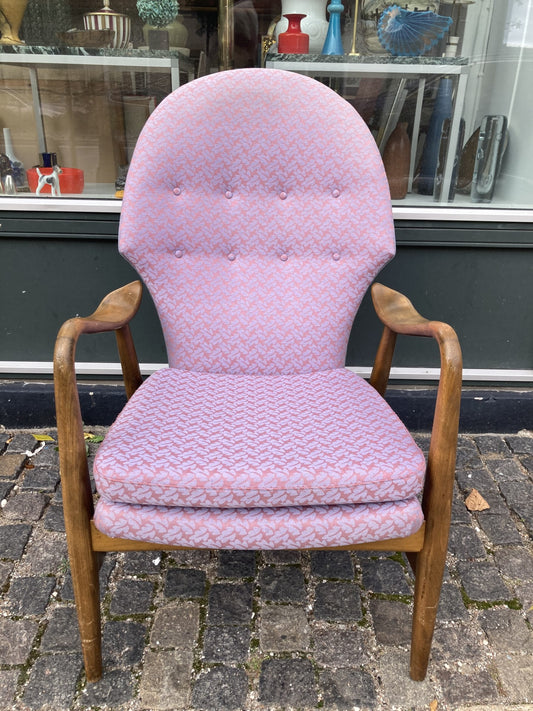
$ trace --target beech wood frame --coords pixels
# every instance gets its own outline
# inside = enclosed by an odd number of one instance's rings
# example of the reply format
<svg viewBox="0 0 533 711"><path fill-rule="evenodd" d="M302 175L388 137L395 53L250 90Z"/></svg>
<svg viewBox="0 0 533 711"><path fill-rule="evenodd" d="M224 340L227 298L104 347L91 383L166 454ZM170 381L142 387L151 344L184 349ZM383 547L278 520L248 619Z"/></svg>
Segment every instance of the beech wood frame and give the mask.
<svg viewBox="0 0 533 711"><path fill-rule="evenodd" d="M60 467L66 534L87 681L97 681L102 673L100 608L98 570L104 551L171 550L179 547L109 537L97 530L92 520L94 508L89 476L82 420L75 373L75 350L80 334L115 331L127 397L131 397L142 381L129 323L139 308L142 294L141 281L135 281L109 294L90 317L74 318L64 323L57 337L54 354L54 375ZM455 331L446 324L421 317L405 296L380 284L373 284L372 296L376 312L384 327L369 383L383 396L386 390L397 334L412 335L435 338L440 349L441 367L422 503L425 521L419 531L409 537L332 548L338 550L382 550L405 551L415 573L415 585L411 648L410 675L413 680L423 680L426 674L444 569L450 523L460 405L462 365L461 351Z"/></svg>

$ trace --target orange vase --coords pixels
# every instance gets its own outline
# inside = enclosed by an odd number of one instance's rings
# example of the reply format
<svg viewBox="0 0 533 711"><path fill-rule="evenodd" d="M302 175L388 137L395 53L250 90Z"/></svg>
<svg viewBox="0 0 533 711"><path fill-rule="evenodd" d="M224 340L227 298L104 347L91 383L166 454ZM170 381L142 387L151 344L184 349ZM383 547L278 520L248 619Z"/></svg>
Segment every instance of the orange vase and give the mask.
<svg viewBox="0 0 533 711"><path fill-rule="evenodd" d="M18 34L26 8L28 0L0 0L0 44L13 45L25 43L20 38Z"/></svg>
<svg viewBox="0 0 533 711"><path fill-rule="evenodd" d="M404 199L407 193L410 163L410 141L407 132L407 123L401 122L396 127L391 134L388 140L383 153L383 161L389 185L392 200Z"/></svg>

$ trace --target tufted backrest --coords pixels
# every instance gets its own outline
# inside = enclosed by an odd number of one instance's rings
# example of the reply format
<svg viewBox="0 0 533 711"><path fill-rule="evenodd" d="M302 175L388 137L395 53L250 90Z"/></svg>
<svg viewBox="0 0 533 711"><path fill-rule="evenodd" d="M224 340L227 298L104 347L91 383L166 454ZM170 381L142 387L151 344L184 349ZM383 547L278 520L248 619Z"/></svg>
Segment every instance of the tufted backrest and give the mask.
<svg viewBox="0 0 533 711"><path fill-rule="evenodd" d="M363 120L346 101L318 81L291 72L265 69L243 69L214 74L186 84L166 98L153 113L140 135L127 178L118 243L122 254L132 263L148 286L161 319L170 366L194 371L259 374L310 372L343 366L351 325L361 299L378 270L393 256L395 247L389 190L378 149Z"/></svg>

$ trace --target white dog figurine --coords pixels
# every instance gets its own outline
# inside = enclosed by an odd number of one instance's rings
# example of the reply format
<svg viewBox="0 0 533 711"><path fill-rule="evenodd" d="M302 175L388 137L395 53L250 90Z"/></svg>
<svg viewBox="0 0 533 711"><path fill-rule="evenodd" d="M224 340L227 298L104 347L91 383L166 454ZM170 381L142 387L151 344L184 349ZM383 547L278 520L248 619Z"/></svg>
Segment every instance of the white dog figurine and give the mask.
<svg viewBox="0 0 533 711"><path fill-rule="evenodd" d="M55 165L51 174L46 175L41 173L37 166L36 170L38 177L38 185L36 191L36 195L40 194L41 190L47 185L50 185L51 189L51 196L59 196L61 195L59 179L59 174L63 172L59 166Z"/></svg>

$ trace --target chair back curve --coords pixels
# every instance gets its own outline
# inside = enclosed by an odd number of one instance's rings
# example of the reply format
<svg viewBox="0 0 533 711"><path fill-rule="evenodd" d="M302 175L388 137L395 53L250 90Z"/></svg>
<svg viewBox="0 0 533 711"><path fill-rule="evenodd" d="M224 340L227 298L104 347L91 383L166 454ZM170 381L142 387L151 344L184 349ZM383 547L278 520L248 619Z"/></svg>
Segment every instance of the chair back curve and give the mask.
<svg viewBox="0 0 533 711"><path fill-rule="evenodd" d="M217 73L186 84L171 94L153 111L138 140L127 177L119 236L119 250L138 271L151 293L162 324L170 367L213 373L282 374L311 372L343 366L352 322L363 295L379 270L394 254L395 244L389 190L379 152L367 127L351 105L327 87L313 79L284 70L244 69Z"/></svg>

